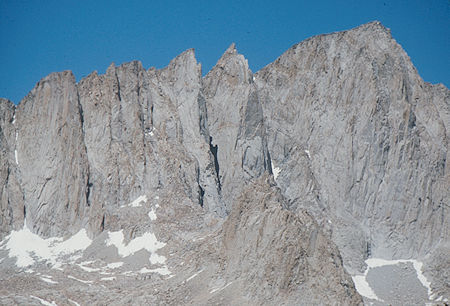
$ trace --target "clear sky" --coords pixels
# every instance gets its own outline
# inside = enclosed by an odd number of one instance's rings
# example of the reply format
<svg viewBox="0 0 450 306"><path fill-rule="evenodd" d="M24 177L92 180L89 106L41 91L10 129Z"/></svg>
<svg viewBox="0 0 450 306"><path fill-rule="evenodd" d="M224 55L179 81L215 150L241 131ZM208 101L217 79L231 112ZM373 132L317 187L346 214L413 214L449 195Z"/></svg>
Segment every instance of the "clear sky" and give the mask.
<svg viewBox="0 0 450 306"><path fill-rule="evenodd" d="M222 1L209 0L205 1L149 1L117 0L97 1L35 0L21 1L0 0L0 97L8 98L17 103L30 91L39 80L54 71L72 70L78 81L95 70L103 74L112 61L118 64L136 59L141 61L146 69L152 66L159 68L166 66L172 58L189 48L195 48L197 60L201 62L205 75L230 44L235 41L238 51L246 57L252 70L256 71L273 61L292 45L314 35L349 29L369 21L378 20L391 30L392 34L408 53L424 80L433 83L442 83L450 88L450 0L421 0L397 1L383 0L287 1L283 0L271 1L234 0Z"/></svg>

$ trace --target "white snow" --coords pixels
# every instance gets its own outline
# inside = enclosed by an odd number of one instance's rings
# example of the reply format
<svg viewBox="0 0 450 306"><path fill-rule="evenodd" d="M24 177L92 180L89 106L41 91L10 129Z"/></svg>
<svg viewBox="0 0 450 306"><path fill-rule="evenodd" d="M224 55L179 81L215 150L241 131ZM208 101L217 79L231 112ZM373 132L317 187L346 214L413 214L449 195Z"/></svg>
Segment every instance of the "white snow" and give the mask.
<svg viewBox="0 0 450 306"><path fill-rule="evenodd" d="M309 150L304 150L304 151L307 155L309 159L311 159L311 155Z"/></svg>
<svg viewBox="0 0 450 306"><path fill-rule="evenodd" d="M70 299L67 300L77 306L79 306L81 305L76 302Z"/></svg>
<svg viewBox="0 0 450 306"><path fill-rule="evenodd" d="M8 250L9 254L9 257L16 257L16 265L23 268L32 265L37 261L45 261L52 265L54 269L61 266L61 263L57 261L62 256L74 254L84 250L90 245L92 241L87 235L85 230L81 229L78 233L66 240L56 237L44 239L33 233L28 228L25 221L24 227L18 231L12 231L5 239L6 242L0 249Z"/></svg>
<svg viewBox="0 0 450 306"><path fill-rule="evenodd" d="M39 300L39 301L42 305L51 306L57 306L57 305L53 300L51 303L41 298L31 295L30 296L30 297L35 299Z"/></svg>
<svg viewBox="0 0 450 306"><path fill-rule="evenodd" d="M112 281L116 279L116 277L105 277L100 279L102 280L100 281Z"/></svg>
<svg viewBox="0 0 450 306"><path fill-rule="evenodd" d="M54 246L54 251L58 254L65 255L74 253L80 250L85 250L92 242L92 241L88 236L85 229L81 229L78 233L66 240L59 243Z"/></svg>
<svg viewBox="0 0 450 306"><path fill-rule="evenodd" d="M381 301L376 295L366 280L366 275L367 277L368 270L366 270L364 274L365 275L362 275L352 276L355 286L356 291L357 290L359 294L367 298L376 300Z"/></svg>
<svg viewBox="0 0 450 306"><path fill-rule="evenodd" d="M97 272L101 270L100 268L93 268L85 266L84 263L79 263L81 264L77 264L81 269L85 271L90 273L91 272Z"/></svg>
<svg viewBox="0 0 450 306"><path fill-rule="evenodd" d="M68 275L68 278L78 281L82 283L88 284L92 284L93 283L92 281L88 281L82 280L70 275Z"/></svg>
<svg viewBox="0 0 450 306"><path fill-rule="evenodd" d="M388 260L377 258L370 258L366 260L366 264L368 265L368 268L372 268L385 266L390 265L396 265L400 263L412 263L414 268L416 271L417 277L418 279L427 290L428 292L428 296L431 297L432 293L431 284L422 273L422 269L423 263L419 261L413 259L407 260Z"/></svg>
<svg viewBox="0 0 450 306"><path fill-rule="evenodd" d="M102 267L98 268L93 268L85 265L89 265L95 262L93 261L85 261L75 265L79 266L82 270L83 270L87 272L100 272L100 274L112 274L105 271L108 269L115 269L122 266L125 263L121 262L116 262L110 263Z"/></svg>
<svg viewBox="0 0 450 306"><path fill-rule="evenodd" d="M431 284L425 277L422 272L423 263L417 260L411 259L405 260L401 259L397 260L389 260L378 258L370 258L365 261L367 265L366 270L363 275L358 275L352 277L354 281L357 291L362 295L368 298L375 299L381 301L383 300L378 299L373 291L370 287L366 280L366 277L370 269L375 268L391 265L396 265L400 263L412 263L417 275L418 279L427 290L429 298L432 299L432 293Z"/></svg>
<svg viewBox="0 0 450 306"><path fill-rule="evenodd" d="M190 281L191 280L197 276L202 272L203 272L204 269L203 269L199 271L187 279L186 282Z"/></svg>
<svg viewBox="0 0 450 306"><path fill-rule="evenodd" d="M147 273L157 273L163 275L170 275L171 273L165 265L163 268L147 269L149 268L144 267L138 272L142 274Z"/></svg>
<svg viewBox="0 0 450 306"><path fill-rule="evenodd" d="M16 149L15 152L15 161L17 165L19 164L18 159L18 154Z"/></svg>
<svg viewBox="0 0 450 306"><path fill-rule="evenodd" d="M152 253L149 259L152 264L164 264L166 260L167 259L163 256L159 255L155 253Z"/></svg>
<svg viewBox="0 0 450 306"><path fill-rule="evenodd" d="M146 203L147 201L147 196L145 195L141 195L143 196L140 196L135 200L128 204L120 206L122 207L120 208L127 207L141 207L143 202Z"/></svg>
<svg viewBox="0 0 450 306"><path fill-rule="evenodd" d="M273 163L273 161L271 165L272 167L272 172L275 180L276 180L278 176L281 171L282 170L278 167L275 167Z"/></svg>
<svg viewBox="0 0 450 306"><path fill-rule="evenodd" d="M115 262L113 263L107 264L107 266L106 267L110 269L115 269L120 267L125 263L121 262Z"/></svg>
<svg viewBox="0 0 450 306"><path fill-rule="evenodd" d="M56 284L59 282L54 281L50 278L42 276L41 278L40 276L41 280L42 280L48 283L52 284Z"/></svg>
<svg viewBox="0 0 450 306"><path fill-rule="evenodd" d="M224 289L233 283L234 282L231 282L225 285L225 286L214 289L210 291L210 294L214 293L218 291L220 291Z"/></svg>
<svg viewBox="0 0 450 306"><path fill-rule="evenodd" d="M152 233L145 233L141 236L133 239L125 246L124 239L123 230L116 232L108 232L108 238L106 241L106 245L108 246L112 245L116 247L119 255L122 257L126 257L132 255L138 251L144 249L151 253L149 260L151 264L165 264L166 258L156 253L159 249L163 248L166 244L157 240L156 236ZM143 268L140 273L145 273L152 272L159 273L163 275L167 275L171 273L165 265L163 268L152 269L150 270Z"/></svg>
<svg viewBox="0 0 450 306"><path fill-rule="evenodd" d="M151 221L153 221L157 219L157 217L154 209L152 208L150 212L149 211L148 215Z"/></svg>
<svg viewBox="0 0 450 306"><path fill-rule="evenodd" d="M426 278L423 274L422 271L423 263L416 260L410 260L412 263L416 271L417 275L417 277L424 287L427 288L428 296L431 296L432 294L431 284Z"/></svg>
<svg viewBox="0 0 450 306"><path fill-rule="evenodd" d="M16 118L15 114L14 112L13 117L12 124L15 124Z"/></svg>
<svg viewBox="0 0 450 306"><path fill-rule="evenodd" d="M116 232L108 232L108 238L106 241L107 246L114 245L117 249L120 256L125 257L132 255L138 251L144 249L153 254L158 250L166 245L166 244L157 240L156 236L152 233L145 233L141 236L133 239L126 245L124 243L124 239L123 230ZM157 255L158 262L151 262L154 263L165 263L165 257Z"/></svg>

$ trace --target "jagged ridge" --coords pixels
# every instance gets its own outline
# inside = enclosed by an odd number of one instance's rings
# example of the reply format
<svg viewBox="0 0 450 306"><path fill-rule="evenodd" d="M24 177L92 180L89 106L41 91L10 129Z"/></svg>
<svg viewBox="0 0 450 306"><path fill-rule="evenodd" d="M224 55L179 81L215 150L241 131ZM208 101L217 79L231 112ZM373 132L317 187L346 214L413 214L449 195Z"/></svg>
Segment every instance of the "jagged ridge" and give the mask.
<svg viewBox="0 0 450 306"><path fill-rule="evenodd" d="M229 215L242 192L265 174L272 176L283 197L282 206L295 214L305 210L315 218L327 237L337 243L349 271L364 271L364 260L369 256L396 258L433 256L448 249L448 227L449 179L448 152L449 92L447 88L424 83L406 54L379 22L373 22L351 30L313 37L293 46L273 63L253 75L246 60L232 44L208 74L203 78L192 49L185 51L162 70L145 69L136 61L116 67L112 64L104 75L93 73L76 84L71 72L54 73L43 79L17 107L6 100L0 101L2 116L1 128L2 170L0 178L2 208L0 237L22 226L26 210L27 222L33 231L46 237L73 234L85 227L93 238L103 231L129 228L130 219L118 208L143 194L170 194L170 205L199 205L212 220L221 220ZM141 232L150 225L142 225Z"/></svg>

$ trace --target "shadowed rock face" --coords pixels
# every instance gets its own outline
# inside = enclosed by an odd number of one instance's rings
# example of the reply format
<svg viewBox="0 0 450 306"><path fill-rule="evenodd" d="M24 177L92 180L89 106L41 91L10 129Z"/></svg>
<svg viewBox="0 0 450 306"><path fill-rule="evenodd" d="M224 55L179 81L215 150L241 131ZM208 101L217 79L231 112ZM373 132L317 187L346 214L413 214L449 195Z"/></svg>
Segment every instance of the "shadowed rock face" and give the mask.
<svg viewBox="0 0 450 306"><path fill-rule="evenodd" d="M192 50L186 50L162 70L144 69L138 61L116 67L113 63L104 75L93 73L77 83L71 72L54 73L40 81L18 106L5 99L0 99L0 239L26 225L31 231L44 237L70 236L85 228L91 238L99 239L107 232L123 230L128 241L150 230L167 244L165 253L175 254L168 268L179 276L168 280L154 279L141 286L157 286L159 292L140 302L182 303L288 303L356 304L362 302L346 272L364 271L364 260L371 256L387 258L428 258L432 287L445 292L445 279L435 269L449 270L436 262L449 250L450 169L448 144L450 116L450 91L442 85L431 85L423 82L407 55L380 23L373 22L348 31L313 37L290 48L274 62L253 75L246 59L231 45L210 72L204 78ZM124 207L143 194L151 205L158 200L158 221ZM203 267L204 275L187 283L188 274ZM112 295L110 301L128 303ZM202 243L191 240L201 234ZM183 268L175 258L187 263Z"/></svg>

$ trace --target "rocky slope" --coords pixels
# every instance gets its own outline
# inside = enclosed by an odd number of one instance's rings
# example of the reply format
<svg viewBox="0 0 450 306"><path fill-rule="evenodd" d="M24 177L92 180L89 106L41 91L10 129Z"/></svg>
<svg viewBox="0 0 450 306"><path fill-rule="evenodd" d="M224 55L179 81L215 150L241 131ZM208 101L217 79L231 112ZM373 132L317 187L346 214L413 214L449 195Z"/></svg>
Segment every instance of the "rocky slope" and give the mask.
<svg viewBox="0 0 450 306"><path fill-rule="evenodd" d="M185 51L162 70L144 69L139 61L110 67L103 76L95 72L77 83L71 72L54 73L40 81L18 106L5 99L0 99L0 261L1 303L118 304L362 304L350 274L365 303L411 303L412 296L388 295L378 281L381 270L412 263L418 278L409 283L424 290L415 300L419 303L444 301L450 297L449 270L449 230L450 176L449 155L450 91L442 85L429 85L422 80L408 57L383 26L374 21L351 30L313 37L290 48L278 59L253 75L245 58L231 45L205 78L192 50ZM388 268L369 260L384 258Z"/></svg>

